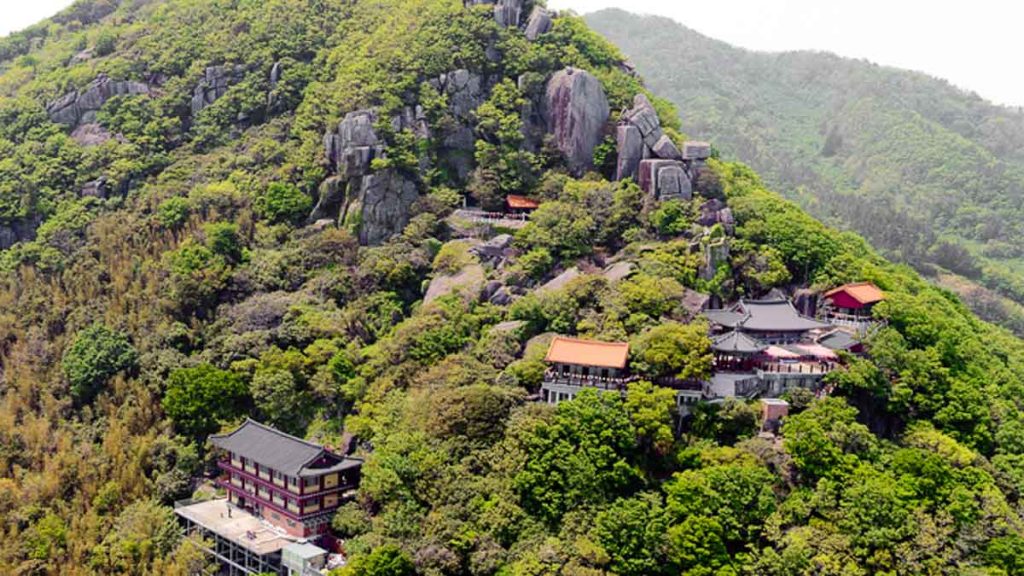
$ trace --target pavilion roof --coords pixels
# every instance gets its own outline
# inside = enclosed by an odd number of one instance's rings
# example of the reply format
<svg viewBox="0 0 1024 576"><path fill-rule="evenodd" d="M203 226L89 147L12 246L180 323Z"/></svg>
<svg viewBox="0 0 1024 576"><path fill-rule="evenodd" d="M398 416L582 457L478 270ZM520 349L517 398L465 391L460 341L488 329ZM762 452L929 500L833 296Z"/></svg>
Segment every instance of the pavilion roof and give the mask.
<svg viewBox="0 0 1024 576"><path fill-rule="evenodd" d="M747 331L770 332L785 332L806 331L829 326L827 324L800 314L788 299L785 298L747 301L742 299L727 310L710 310L705 312L705 316L713 323L729 328L740 329Z"/></svg>
<svg viewBox="0 0 1024 576"><path fill-rule="evenodd" d="M255 421L248 418L243 424L231 432L224 434L210 436L211 443L218 448L234 453L289 476L300 476L317 475L359 466L363 463L360 459L342 457L326 450L323 446L301 439ZM327 460L314 466L314 462L321 462Z"/></svg>
<svg viewBox="0 0 1024 576"><path fill-rule="evenodd" d="M511 194L506 196L506 202L509 208L530 210L538 208L539 204L537 201L522 195L515 195Z"/></svg>
<svg viewBox="0 0 1024 576"><path fill-rule="evenodd" d="M863 305L872 304L884 300L885 296L881 290L871 282L860 282L842 285L829 291L824 294L824 298L830 298L840 293L845 293L858 302Z"/></svg>
<svg viewBox="0 0 1024 576"><path fill-rule="evenodd" d="M605 342L579 339L561 336L555 336L550 345L545 360L547 362L611 368L624 368L627 362L629 350L629 343L613 342Z"/></svg>
<svg viewBox="0 0 1024 576"><path fill-rule="evenodd" d="M740 331L733 331L715 336L712 340L712 349L716 352L746 354L754 354L763 351L768 347L756 339Z"/></svg>

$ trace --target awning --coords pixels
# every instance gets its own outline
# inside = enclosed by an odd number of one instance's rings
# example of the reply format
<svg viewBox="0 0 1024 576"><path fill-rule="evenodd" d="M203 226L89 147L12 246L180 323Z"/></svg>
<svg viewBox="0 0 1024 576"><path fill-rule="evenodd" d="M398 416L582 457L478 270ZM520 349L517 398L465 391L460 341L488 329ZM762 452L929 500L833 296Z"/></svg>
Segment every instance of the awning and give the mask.
<svg viewBox="0 0 1024 576"><path fill-rule="evenodd" d="M767 356L778 359L800 359L800 354L792 352L781 347L772 345L768 347L764 352Z"/></svg>

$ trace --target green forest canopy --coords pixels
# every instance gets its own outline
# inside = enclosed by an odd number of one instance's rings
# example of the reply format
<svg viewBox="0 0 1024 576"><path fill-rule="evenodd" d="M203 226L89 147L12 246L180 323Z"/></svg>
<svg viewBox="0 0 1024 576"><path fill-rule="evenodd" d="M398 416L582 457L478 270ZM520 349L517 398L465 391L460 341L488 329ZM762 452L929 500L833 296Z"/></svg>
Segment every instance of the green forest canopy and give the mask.
<svg viewBox="0 0 1024 576"><path fill-rule="evenodd" d="M609 183L599 173L570 179L557 155L543 149L524 164L507 128L514 91L508 83L482 112L483 156L511 168L498 182L545 201L544 212L517 234L506 280L526 293L507 307L453 294L422 303L426 282L475 258L453 246L447 215L468 191L446 174L427 174L416 213L404 231L380 246L362 247L347 228L305 228L299 217L326 173L320 152L325 128L359 106L395 109L419 100L423 80L462 66L510 80L574 65L602 78L616 110L642 87L622 68L619 52L570 15L557 19L553 31L534 44L496 25L487 6L467 10L455 0L324 0L123 2L90 0L0 43L0 189L5 219L41 219L37 236L2 253L0 313L0 572L27 574L191 574L211 570L193 541L182 538L168 506L191 495L193 479L211 464L202 436L248 415L329 445L353 432L366 459L359 496L332 519L353 560L341 574L760 574L1023 574L1024 346L1019 339L974 317L954 295L883 259L855 234L834 231L767 189L752 170L733 161L709 163L738 223L730 263L711 281L701 280L686 235L701 201L651 204L632 182ZM875 309L887 326L869 341L869 355L830 377L836 392L823 401L796 396L781 445L757 436L757 406L739 400L700 407L682 436L673 435L673 394L647 383L634 384L623 398L589 392L556 407L524 401L543 375L543 332L631 341L639 351L637 372L706 374L707 340L676 298L685 287L729 298L793 284L827 287L855 280L874 281L889 297ZM127 80L163 76L159 94L113 99L98 114L99 123L122 137L85 148L49 119L42 104L102 73ZM614 251L636 263L637 273L618 284L588 273L553 291L533 290L559 271ZM228 62L250 71L192 122L188 102L205 66ZM79 199L78 188L101 175L123 186L124 195ZM275 61L288 62L274 109L267 108L267 74ZM398 165L431 152L388 140Z"/></svg>

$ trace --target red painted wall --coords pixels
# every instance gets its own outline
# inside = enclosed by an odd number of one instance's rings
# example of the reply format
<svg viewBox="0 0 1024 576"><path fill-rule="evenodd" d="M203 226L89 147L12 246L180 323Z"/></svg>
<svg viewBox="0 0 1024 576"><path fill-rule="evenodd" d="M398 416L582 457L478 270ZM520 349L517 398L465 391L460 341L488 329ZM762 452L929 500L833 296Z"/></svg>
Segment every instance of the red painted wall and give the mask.
<svg viewBox="0 0 1024 576"><path fill-rule="evenodd" d="M839 308L854 309L861 309L865 307L862 304L844 291L835 294L830 298L834 306Z"/></svg>

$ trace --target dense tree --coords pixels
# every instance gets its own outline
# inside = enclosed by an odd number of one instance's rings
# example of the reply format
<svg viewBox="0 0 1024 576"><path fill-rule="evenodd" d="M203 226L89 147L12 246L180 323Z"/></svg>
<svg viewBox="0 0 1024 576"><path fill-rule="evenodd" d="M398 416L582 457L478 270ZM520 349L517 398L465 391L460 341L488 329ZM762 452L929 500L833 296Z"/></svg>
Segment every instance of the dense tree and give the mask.
<svg viewBox="0 0 1024 576"><path fill-rule="evenodd" d="M207 364L203 364L193 368L184 368L173 371L168 378L167 390L163 402L164 409L177 428L189 437L200 439L218 430L222 424L230 421L242 412L248 396L248 392L242 379L232 372L221 370Z"/></svg>
<svg viewBox="0 0 1024 576"><path fill-rule="evenodd" d="M134 369L137 365L138 353L125 334L114 331L102 324L94 324L80 331L71 345L65 352L61 362L62 370L70 385L73 398L82 403L90 403L109 378L122 371Z"/></svg>
<svg viewBox="0 0 1024 576"><path fill-rule="evenodd" d="M710 344L705 325L700 323L686 325L675 323L664 323L645 332L636 339L633 346L632 367L640 373L653 377L671 377L683 379L702 378L710 374L712 359Z"/></svg>

